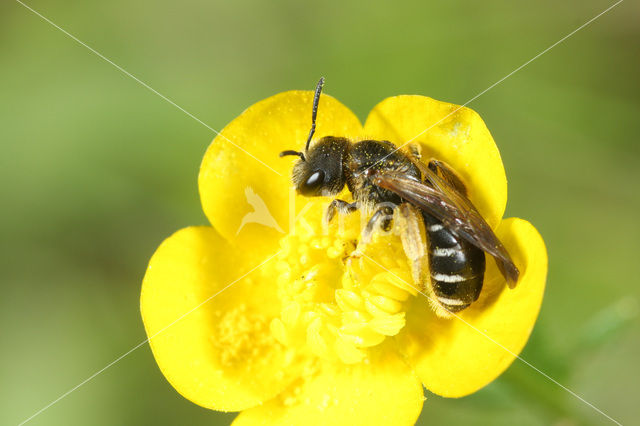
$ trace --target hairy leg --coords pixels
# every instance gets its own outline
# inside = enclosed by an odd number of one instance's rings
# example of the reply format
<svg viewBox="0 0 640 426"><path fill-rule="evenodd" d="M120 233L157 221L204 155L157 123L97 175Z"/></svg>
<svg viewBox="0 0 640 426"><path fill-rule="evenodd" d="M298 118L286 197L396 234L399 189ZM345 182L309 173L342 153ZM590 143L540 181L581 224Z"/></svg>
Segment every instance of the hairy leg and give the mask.
<svg viewBox="0 0 640 426"><path fill-rule="evenodd" d="M396 210L396 223L400 230L400 235L404 251L408 259L411 269L414 282L422 288L425 274L425 265L428 258L426 244L426 237L423 218L419 209L409 203L402 203Z"/></svg>
<svg viewBox="0 0 640 426"><path fill-rule="evenodd" d="M384 205L377 207L373 214L367 223L361 234L361 242L366 245L370 242L374 232L378 229L382 229L384 231L390 231L392 227L394 210L396 206L390 203L385 203Z"/></svg>
<svg viewBox="0 0 640 426"><path fill-rule="evenodd" d="M329 205L325 213L325 221L327 224L331 222L337 213L344 214L348 214L354 212L358 210L359 206L357 202L349 203L343 200L338 199L334 199Z"/></svg>

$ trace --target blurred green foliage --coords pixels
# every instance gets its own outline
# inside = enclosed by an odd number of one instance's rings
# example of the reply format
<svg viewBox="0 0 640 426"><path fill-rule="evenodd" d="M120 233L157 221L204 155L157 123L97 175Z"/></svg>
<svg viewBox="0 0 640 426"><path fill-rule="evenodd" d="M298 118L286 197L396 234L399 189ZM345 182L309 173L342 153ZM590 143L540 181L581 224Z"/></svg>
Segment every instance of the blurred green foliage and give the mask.
<svg viewBox="0 0 640 426"><path fill-rule="evenodd" d="M146 338L138 312L140 282L151 254L163 239L182 226L207 223L199 204L196 180L200 160L213 135L209 130L110 65L14 1L0 3L0 197L2 201L0 329L0 424L17 424ZM28 4L217 130L257 100L288 89L311 89L321 74L327 77L326 90L363 117L380 99L397 94L419 94L462 104L613 3L601 0L573 1L328 2L324 4L289 1L121 1L99 2L31 0ZM507 215L528 218L543 234L550 254L548 286L540 317L522 357L622 423L637 423L640 341L636 312L640 272L639 180L640 86L640 5L628 0L470 104L482 115L500 147L511 187ZM205 410L181 398L162 377L146 344L31 421L31 425L227 424L234 416ZM512 425L607 423L605 418L518 360L503 376L480 392L457 401L428 394L420 423L426 424Z"/></svg>

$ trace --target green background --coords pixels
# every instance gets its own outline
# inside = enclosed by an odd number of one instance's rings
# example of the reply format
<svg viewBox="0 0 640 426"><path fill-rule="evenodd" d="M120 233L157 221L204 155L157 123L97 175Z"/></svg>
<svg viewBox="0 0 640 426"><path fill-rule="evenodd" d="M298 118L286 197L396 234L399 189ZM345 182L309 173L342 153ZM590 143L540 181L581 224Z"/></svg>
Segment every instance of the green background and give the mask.
<svg viewBox="0 0 640 426"><path fill-rule="evenodd" d="M0 2L0 202L2 206L0 268L0 424L18 424L146 338L139 314L139 289L148 259L162 240L183 226L207 223L199 204L196 179L201 158L213 135L211 131L83 47L13 0ZM326 90L364 118L371 107L384 98L395 94L422 94L461 105L614 3L609 1L487 1L411 2L187 1L116 0L107 2L29 0L29 5L217 130L254 102L289 89L312 89L320 74L327 78ZM469 104L483 116L501 151L510 185L507 215L527 218L539 229L549 247L550 263L547 289L539 320L522 357L624 424L638 423L640 336L637 313L640 278L639 172L640 97L640 5L628 0ZM31 421L33 425L227 424L234 417L197 407L177 394L159 372L148 346L144 345ZM497 381L473 395L457 401L428 394L420 424L607 424L607 419L518 360Z"/></svg>

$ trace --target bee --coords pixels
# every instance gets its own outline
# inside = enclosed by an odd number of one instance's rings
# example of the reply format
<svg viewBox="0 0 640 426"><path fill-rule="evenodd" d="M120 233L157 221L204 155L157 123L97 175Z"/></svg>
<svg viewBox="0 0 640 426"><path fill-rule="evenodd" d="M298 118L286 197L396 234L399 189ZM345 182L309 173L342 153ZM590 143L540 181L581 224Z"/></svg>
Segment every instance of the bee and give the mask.
<svg viewBox="0 0 640 426"><path fill-rule="evenodd" d="M280 157L292 155L300 157L293 167L292 180L297 192L304 196L336 196L346 185L353 198L353 203L334 198L324 216L330 222L336 213L347 214L362 208L372 213L362 233L362 241L368 241L376 229L390 230L394 220L398 221L403 248L410 262L414 281L429 291L431 304L438 315L445 317L462 310L478 299L483 285L485 270L485 252L492 256L510 288L515 287L520 273L506 249L469 199L463 181L452 168L442 161L434 159L425 164L416 145L405 152L389 141L375 140L352 141L342 136L326 136L311 144L315 130L319 99L325 81L322 77L316 87L313 101L311 127L304 151L287 150L280 153ZM423 271L425 258L428 263L430 276L425 279Z"/></svg>

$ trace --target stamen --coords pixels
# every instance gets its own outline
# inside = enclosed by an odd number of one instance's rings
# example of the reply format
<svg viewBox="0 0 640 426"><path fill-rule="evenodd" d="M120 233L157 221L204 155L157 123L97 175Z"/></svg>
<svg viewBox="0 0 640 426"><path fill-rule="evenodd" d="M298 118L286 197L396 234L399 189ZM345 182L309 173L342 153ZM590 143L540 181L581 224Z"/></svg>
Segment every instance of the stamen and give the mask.
<svg viewBox="0 0 640 426"><path fill-rule="evenodd" d="M402 280L412 280L399 236L375 234L365 247L358 247L360 228L359 212L337 218L327 227L323 227L324 206L313 206L296 222L294 231L283 237L280 243L281 253L278 261L275 265L281 308L280 317L271 321L270 330L275 340L289 347L304 348L319 358L337 360L350 364L366 360L370 349L379 345L389 336L397 335L405 324L404 303L415 291ZM366 260L367 256L374 257L391 272L383 270L372 262Z"/></svg>

